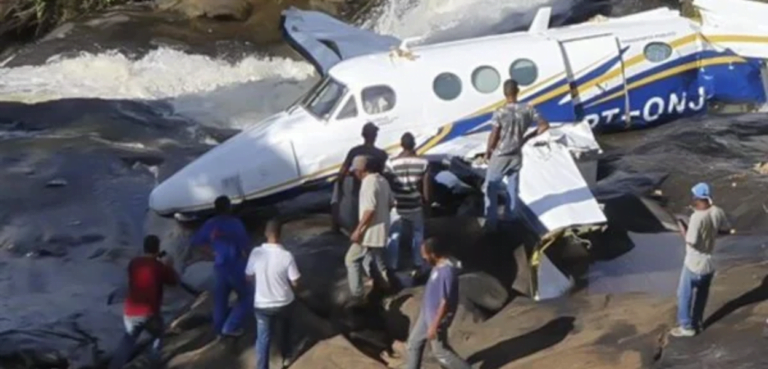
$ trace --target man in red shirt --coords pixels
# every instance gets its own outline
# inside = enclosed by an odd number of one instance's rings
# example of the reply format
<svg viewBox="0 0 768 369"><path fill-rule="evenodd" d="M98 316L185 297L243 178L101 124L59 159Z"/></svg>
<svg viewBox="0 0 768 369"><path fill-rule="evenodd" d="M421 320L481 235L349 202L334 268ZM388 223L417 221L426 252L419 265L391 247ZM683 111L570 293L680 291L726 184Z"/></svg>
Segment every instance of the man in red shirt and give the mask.
<svg viewBox="0 0 768 369"><path fill-rule="evenodd" d="M144 254L131 260L128 266L129 290L124 306L124 321L126 332L109 365L109 369L121 369L131 357L137 340L141 333L146 330L154 339L149 357L154 368L160 365L160 359L161 339L163 331L163 320L160 311L163 299L163 293L164 285L176 285L180 279L173 267L173 261L170 256L166 256L164 262L161 262L160 241L156 235L147 235L144 240Z"/></svg>

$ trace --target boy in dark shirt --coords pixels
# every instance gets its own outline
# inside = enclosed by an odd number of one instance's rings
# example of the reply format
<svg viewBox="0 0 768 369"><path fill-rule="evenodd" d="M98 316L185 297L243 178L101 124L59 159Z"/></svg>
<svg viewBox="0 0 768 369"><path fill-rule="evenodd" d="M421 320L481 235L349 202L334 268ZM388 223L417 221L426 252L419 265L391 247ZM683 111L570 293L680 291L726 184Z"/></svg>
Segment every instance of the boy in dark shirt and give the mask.
<svg viewBox="0 0 768 369"><path fill-rule="evenodd" d="M142 331L146 330L154 339L150 355L152 365L157 366L160 362L161 338L163 331L163 321L160 311L162 303L164 285L177 285L179 278L173 267L173 259L169 256L165 257L165 262L160 262L160 239L154 235L147 235L144 240L144 254L131 260L128 267L129 287L124 306L124 321L126 332L108 367L114 369L122 368L129 359L134 349L136 342Z"/></svg>
<svg viewBox="0 0 768 369"><path fill-rule="evenodd" d="M407 369L419 369L425 345L429 340L432 352L442 367L449 369L471 369L470 365L456 354L449 345L447 341L447 333L455 314L458 304L458 269L447 256L443 249L438 246L435 238L430 238L424 242L421 249L422 257L433 267L424 292L424 299L418 319L412 329L408 339L408 354Z"/></svg>

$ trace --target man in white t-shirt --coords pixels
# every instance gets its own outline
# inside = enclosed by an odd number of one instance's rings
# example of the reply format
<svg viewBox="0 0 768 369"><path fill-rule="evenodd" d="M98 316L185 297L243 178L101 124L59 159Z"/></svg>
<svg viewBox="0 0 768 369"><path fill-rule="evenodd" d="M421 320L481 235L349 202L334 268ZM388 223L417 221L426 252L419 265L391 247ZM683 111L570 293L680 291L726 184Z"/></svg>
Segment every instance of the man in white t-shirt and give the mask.
<svg viewBox="0 0 768 369"><path fill-rule="evenodd" d="M678 320L679 326L669 333L674 337L692 337L702 330L703 314L707 301L710 287L715 271L713 256L717 235L730 233L730 225L724 211L713 204L709 186L705 183L699 183L692 188L694 212L691 217L686 231L684 224L681 228L686 244L686 254L678 288Z"/></svg>
<svg viewBox="0 0 768 369"><path fill-rule="evenodd" d="M279 330L281 339L280 348L283 358L283 367L287 366L291 356L290 337L290 309L295 298L294 291L298 284L300 275L293 256L280 243L281 226L277 221L272 220L267 223L265 234L267 242L251 251L246 268L246 278L255 283L254 311L257 322L256 355L257 363L257 369L269 369L269 356L272 330Z"/></svg>

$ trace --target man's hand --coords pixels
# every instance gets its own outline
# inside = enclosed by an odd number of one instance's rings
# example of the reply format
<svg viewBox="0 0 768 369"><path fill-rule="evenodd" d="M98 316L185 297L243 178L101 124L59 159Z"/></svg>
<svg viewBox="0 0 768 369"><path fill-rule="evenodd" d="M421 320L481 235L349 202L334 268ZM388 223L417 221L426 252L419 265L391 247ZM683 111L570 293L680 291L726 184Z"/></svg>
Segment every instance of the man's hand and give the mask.
<svg viewBox="0 0 768 369"><path fill-rule="evenodd" d="M430 326L427 333L427 339L429 340L433 340L437 338L437 326L435 325L430 325Z"/></svg>
<svg viewBox="0 0 768 369"><path fill-rule="evenodd" d="M361 228L356 228L352 233L350 236L350 241L354 243L360 243L362 232L360 229Z"/></svg>

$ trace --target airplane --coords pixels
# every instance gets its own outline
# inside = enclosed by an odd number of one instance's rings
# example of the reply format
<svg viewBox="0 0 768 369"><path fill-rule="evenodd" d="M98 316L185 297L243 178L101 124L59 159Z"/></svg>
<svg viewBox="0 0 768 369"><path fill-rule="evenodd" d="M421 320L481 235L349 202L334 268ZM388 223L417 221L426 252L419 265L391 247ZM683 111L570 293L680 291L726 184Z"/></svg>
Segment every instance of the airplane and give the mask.
<svg viewBox="0 0 768 369"><path fill-rule="evenodd" d="M182 219L210 211L214 198L225 193L236 203L273 203L331 184L348 150L361 142L360 129L368 121L380 127L377 144L392 154L397 152L400 136L408 130L416 136L419 154L472 160L484 152L492 112L504 104L500 86L510 77L521 85L521 100L534 105L555 128L543 141L560 143L544 148L533 141L525 147L520 197L550 230L566 225L598 223L605 220L574 157L578 151L600 151L592 133L646 128L706 113L710 104L765 104L768 75L764 59L768 59L768 26L762 25L768 14L768 5L746 0L693 0L698 16L689 19L673 9L661 8L624 17L600 19L582 24L550 29L551 8L540 8L527 31L423 45L416 39L401 40L354 27L322 13L291 8L283 12L282 28L287 41L316 67L322 79L295 104L225 141L159 184L150 194L149 207L158 214ZM564 197L552 199L554 193Z"/></svg>

